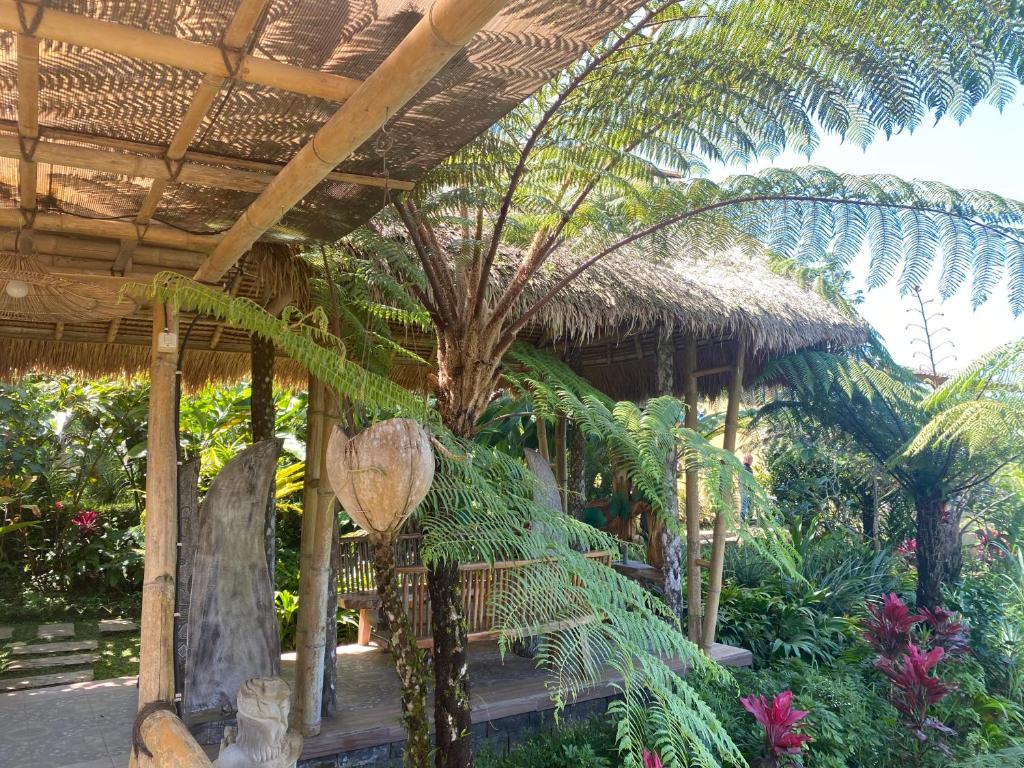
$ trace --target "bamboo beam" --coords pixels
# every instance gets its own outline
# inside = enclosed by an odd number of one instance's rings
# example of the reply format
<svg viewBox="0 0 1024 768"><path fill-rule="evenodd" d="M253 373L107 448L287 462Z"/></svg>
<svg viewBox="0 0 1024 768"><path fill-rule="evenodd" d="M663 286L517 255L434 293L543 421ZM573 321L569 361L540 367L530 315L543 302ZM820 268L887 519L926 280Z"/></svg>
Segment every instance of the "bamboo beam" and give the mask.
<svg viewBox="0 0 1024 768"><path fill-rule="evenodd" d="M175 382L178 340L178 320L176 308L159 302L153 309L151 379L147 443L145 555L141 624L139 683L139 708L156 701L169 702L174 699L173 623L177 545L177 480Z"/></svg>
<svg viewBox="0 0 1024 768"><path fill-rule="evenodd" d="M212 768L212 763L204 750L196 741L182 721L172 712L165 710L154 710L139 725L139 736L152 757L140 755L139 764L145 768Z"/></svg>
<svg viewBox="0 0 1024 768"><path fill-rule="evenodd" d="M426 14L380 65L296 155L237 220L195 275L198 281L217 282L257 240L345 159L368 139L427 84L440 69L506 4L508 0L435 0Z"/></svg>
<svg viewBox="0 0 1024 768"><path fill-rule="evenodd" d="M171 179L171 172L162 159L165 148L160 146L44 127L39 128L41 139L36 149L35 160L79 168L152 179ZM284 165L186 150L177 177L177 182L210 187L260 193ZM361 174L332 172L324 180L341 183L406 191L413 189L416 184L412 181ZM0 122L0 157L21 158L16 124ZM57 141L74 142L77 146L62 144Z"/></svg>
<svg viewBox="0 0 1024 768"><path fill-rule="evenodd" d="M37 211L37 167L33 157L33 152L39 133L38 117L39 111L39 38L19 33L16 39L18 100L19 188L20 205L25 225L25 241L19 245L27 252L32 252L32 223Z"/></svg>
<svg viewBox="0 0 1024 768"><path fill-rule="evenodd" d="M33 242L37 254L69 258L70 262L79 261L84 265L100 262L97 268L104 274L109 274L110 265L120 252L118 244L109 240L97 240L74 236L50 234L35 232ZM196 252L148 246L138 246L135 251L134 260L136 264L150 267L156 270L185 270L191 275L202 261L202 255ZM0 230L0 251L11 251L17 248L18 230Z"/></svg>
<svg viewBox="0 0 1024 768"><path fill-rule="evenodd" d="M132 222L88 218L56 213L37 213L34 222L34 229L61 234L79 235L111 239L141 239L142 243L198 252L208 252L220 241L221 235L199 235L159 224L151 224L143 228L138 228ZM0 212L0 227L19 229L23 227L22 214L16 209L2 208Z"/></svg>
<svg viewBox="0 0 1024 768"><path fill-rule="evenodd" d="M709 585L703 623L701 645L706 651L714 643L723 580L727 517L723 512L717 512L714 519L711 560L709 571ZM742 335L737 338L736 356L732 364L732 374L729 385L723 440L723 449L732 453L736 448L739 410L746 353L746 340ZM726 498L730 504L733 498L730 492Z"/></svg>
<svg viewBox="0 0 1024 768"><path fill-rule="evenodd" d="M210 339L210 347L213 351L218 347L221 337L226 326L224 322L219 322L215 327ZM229 297L236 297L240 289L243 277L242 271L238 270L235 274L231 282L229 289Z"/></svg>
<svg viewBox="0 0 1024 768"><path fill-rule="evenodd" d="M700 527L699 478L697 466L690 462L686 466L685 479L685 507L687 554L687 594L688 638L695 643L701 640L702 622L701 574L698 562L700 558ZM687 408L684 423L687 428L696 429L698 425L698 392L696 372L697 368L697 345L695 336L690 334L686 337L684 349L684 395Z"/></svg>
<svg viewBox="0 0 1024 768"><path fill-rule="evenodd" d="M207 73L202 79L192 99L190 106L164 154L165 176L154 177L137 213L135 221L137 225L144 226L150 222L169 183L176 178L185 154L196 135L221 89L226 81L225 77ZM241 51L246 47L270 0L241 0L221 39L221 46L228 51ZM122 240L121 249L111 272L123 274L130 270L134 248L137 242L137 238Z"/></svg>
<svg viewBox="0 0 1024 768"><path fill-rule="evenodd" d="M38 37L183 69L298 93L336 102L345 100L358 90L361 81L342 76L294 66L212 45L207 45L181 38L150 32L140 28L99 20L85 15L64 12L34 4L32 11L39 14L33 33ZM0 29L22 31L22 21L19 14L19 3L15 0L0 0Z"/></svg>

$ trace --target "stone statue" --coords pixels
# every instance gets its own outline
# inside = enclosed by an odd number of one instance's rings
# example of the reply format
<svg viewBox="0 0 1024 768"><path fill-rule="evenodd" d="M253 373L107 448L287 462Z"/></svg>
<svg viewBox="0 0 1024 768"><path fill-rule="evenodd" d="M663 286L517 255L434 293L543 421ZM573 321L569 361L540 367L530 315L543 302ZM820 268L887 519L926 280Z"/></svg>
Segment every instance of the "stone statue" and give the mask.
<svg viewBox="0 0 1024 768"><path fill-rule="evenodd" d="M249 679L241 685L237 699L237 728L231 727L226 728L218 757L214 764L218 768L294 768L302 748L302 738L300 734L287 728L290 705L290 686L282 679L277 677Z"/></svg>

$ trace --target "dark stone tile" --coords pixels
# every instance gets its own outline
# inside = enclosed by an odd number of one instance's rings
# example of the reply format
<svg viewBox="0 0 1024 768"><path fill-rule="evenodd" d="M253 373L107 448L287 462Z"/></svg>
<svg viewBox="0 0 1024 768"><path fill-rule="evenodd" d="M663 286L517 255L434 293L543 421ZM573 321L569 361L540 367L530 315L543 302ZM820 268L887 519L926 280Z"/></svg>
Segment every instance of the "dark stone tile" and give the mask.
<svg viewBox="0 0 1024 768"><path fill-rule="evenodd" d="M337 756L337 768L378 768L386 765L390 760L390 745L380 745L380 746L346 752Z"/></svg>

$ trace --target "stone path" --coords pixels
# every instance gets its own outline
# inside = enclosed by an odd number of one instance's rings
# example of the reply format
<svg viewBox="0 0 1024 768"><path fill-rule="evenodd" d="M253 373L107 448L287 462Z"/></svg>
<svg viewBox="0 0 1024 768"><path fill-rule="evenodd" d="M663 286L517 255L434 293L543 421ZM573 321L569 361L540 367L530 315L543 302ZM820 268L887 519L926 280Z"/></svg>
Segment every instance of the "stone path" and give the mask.
<svg viewBox="0 0 1024 768"><path fill-rule="evenodd" d="M14 633L14 627L0 625L0 640L9 650L10 658L0 683L0 691L9 693L16 691L87 683L95 679L92 665L99 661L97 639L75 639L75 626L73 622L45 623L36 628L35 638L41 642L10 641ZM122 619L99 620L97 627L102 636L118 633L137 632L138 626L134 621ZM7 673L29 673L40 670L53 670L42 674L29 674L11 675ZM58 668L89 667L84 669L61 671Z"/></svg>

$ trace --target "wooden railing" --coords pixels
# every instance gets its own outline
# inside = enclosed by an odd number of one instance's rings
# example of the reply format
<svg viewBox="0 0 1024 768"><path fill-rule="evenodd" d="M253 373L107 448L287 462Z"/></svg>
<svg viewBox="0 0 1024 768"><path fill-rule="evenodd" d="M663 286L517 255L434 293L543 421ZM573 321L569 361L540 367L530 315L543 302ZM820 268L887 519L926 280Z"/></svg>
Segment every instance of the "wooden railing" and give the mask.
<svg viewBox="0 0 1024 768"><path fill-rule="evenodd" d="M521 560L490 563L471 563L460 566L460 583L469 640L495 638L494 597L502 591L511 588L521 569L543 565L541 560ZM340 604L360 611L358 642L364 645L369 643L376 609L379 605L366 535L351 535L342 538L339 568ZM420 647L430 647L432 634L430 602L427 584L427 568L421 564L420 553L422 534L404 534L398 537L395 546L399 588ZM610 566L613 554L603 551L586 553L587 558ZM538 632L551 631L555 625L538 621Z"/></svg>

